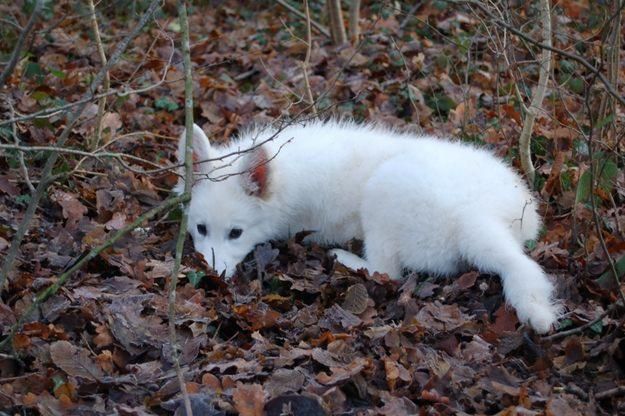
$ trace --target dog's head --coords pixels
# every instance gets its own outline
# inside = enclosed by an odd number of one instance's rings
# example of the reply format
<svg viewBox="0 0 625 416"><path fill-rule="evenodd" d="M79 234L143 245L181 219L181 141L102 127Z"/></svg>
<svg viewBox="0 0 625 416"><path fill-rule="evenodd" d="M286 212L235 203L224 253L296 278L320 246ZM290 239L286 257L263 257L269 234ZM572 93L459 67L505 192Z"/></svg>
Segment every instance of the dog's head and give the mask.
<svg viewBox="0 0 625 416"><path fill-rule="evenodd" d="M230 277L235 272L236 267L255 246L270 237L267 222L264 216L263 204L268 192L270 176L270 167L265 149L261 146L236 150L213 149L206 135L199 126L194 125L193 138L194 181L188 215L188 231L193 239L195 250L203 255L207 263L219 273L225 272L226 277ZM184 131L179 142L178 159L180 164L184 164L186 136ZM184 191L184 167L179 170L181 178L175 189L179 194Z"/></svg>

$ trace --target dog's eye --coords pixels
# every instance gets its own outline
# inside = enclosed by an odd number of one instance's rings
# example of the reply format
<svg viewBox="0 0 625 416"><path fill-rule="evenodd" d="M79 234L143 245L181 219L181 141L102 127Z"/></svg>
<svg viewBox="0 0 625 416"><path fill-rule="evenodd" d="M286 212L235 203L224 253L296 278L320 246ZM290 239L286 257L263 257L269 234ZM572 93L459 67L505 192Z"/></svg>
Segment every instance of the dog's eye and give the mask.
<svg viewBox="0 0 625 416"><path fill-rule="evenodd" d="M197 224L197 230L200 235L205 236L206 236L207 232L207 228L206 228L205 224Z"/></svg>
<svg viewBox="0 0 625 416"><path fill-rule="evenodd" d="M236 239L240 237L242 233L243 230L239 228L232 228L229 233L229 239Z"/></svg>

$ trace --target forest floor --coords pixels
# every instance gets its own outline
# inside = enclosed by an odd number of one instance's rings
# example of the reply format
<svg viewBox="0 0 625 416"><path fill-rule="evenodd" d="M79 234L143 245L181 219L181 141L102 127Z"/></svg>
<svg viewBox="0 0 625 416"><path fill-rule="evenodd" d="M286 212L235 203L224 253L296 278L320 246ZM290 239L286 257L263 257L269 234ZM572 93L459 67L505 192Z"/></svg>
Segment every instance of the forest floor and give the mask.
<svg viewBox="0 0 625 416"><path fill-rule="evenodd" d="M625 414L625 341L622 310L614 306L621 295L609 267L625 254L625 191L622 106L601 119L592 119L605 94L582 63L555 54L546 98L534 129L532 152L537 169L536 190L542 201L544 231L529 251L555 281L566 312L553 332L541 337L519 323L513 310L505 306L499 278L472 271L449 278L412 274L398 284L384 275L350 271L332 261L325 247L305 243L305 234L258 246L231 282L210 273L187 239L175 306L183 375L195 415L410 415L414 414L601 415ZM0 415L111 415L185 414L168 336L167 282L172 270L180 211L150 219L81 268L28 316L0 357ZM510 35L478 9L441 1L427 1L395 11L389 2L362 2L359 40L352 45L334 46L328 36L313 30L308 70L310 88L321 116L337 115L468 141L487 147L519 169L518 140L525 117L519 99L527 105L538 78L537 49ZM0 312L2 339L24 314L38 292L52 285L76 260L169 196L178 178L173 170L145 175L154 166L172 166L184 120L184 88L179 24L174 3L168 0L110 70L111 88L119 92L107 97L99 143L95 138L99 101L91 99L63 145L66 149L100 154L98 158L63 151L53 169L54 178L38 206L2 292ZM306 22L274 2L209 1L190 7L195 118L214 142L223 142L246 126L309 113L302 66L306 53ZM4 259L32 196L24 172L36 186L49 153L40 146L55 146L68 121L63 110L35 118L28 115L81 100L102 65L85 2L47 1L16 67L1 90L0 144L33 147L22 154L5 146L0 152L0 256ZM607 29L614 20L599 2L562 0L553 8L554 45L598 64ZM103 47L108 57L143 14L148 1L111 2L95 4ZM540 39L533 2L512 2L505 18L533 38ZM25 27L33 1L0 4L3 18ZM20 31L10 24L0 24L0 61L8 61ZM311 1L312 18L326 24L319 2ZM123 163L101 152L120 153L149 161L124 157ZM619 75L622 80L625 63L620 50ZM624 97L623 82L616 91Z"/></svg>

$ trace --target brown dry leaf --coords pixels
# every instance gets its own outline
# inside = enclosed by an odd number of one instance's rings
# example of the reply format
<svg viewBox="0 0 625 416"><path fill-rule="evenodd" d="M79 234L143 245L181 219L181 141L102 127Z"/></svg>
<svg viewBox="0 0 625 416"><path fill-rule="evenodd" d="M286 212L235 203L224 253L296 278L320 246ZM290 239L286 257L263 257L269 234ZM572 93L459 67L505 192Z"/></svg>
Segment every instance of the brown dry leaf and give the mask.
<svg viewBox="0 0 625 416"><path fill-rule="evenodd" d="M369 298L366 287L363 284L359 283L349 287L346 292L342 307L346 310L355 314L358 315L366 310L370 299Z"/></svg>
<svg viewBox="0 0 625 416"><path fill-rule="evenodd" d="M108 143L115 137L115 133L123 126L120 115L118 113L106 112L103 116L101 122L102 132L102 136L104 143Z"/></svg>
<svg viewBox="0 0 625 416"><path fill-rule="evenodd" d="M16 334L13 339L12 343L14 348L19 351L20 350L28 348L31 344L31 340L30 337L24 334Z"/></svg>
<svg viewBox="0 0 625 416"><path fill-rule="evenodd" d="M272 309L265 302L260 302L256 304L247 304L236 306L234 307L234 311L241 316L250 324L252 331L256 331L274 326L279 318L281 318L281 314L278 312Z"/></svg>
<svg viewBox="0 0 625 416"><path fill-rule="evenodd" d="M147 345L158 348L167 342L167 329L158 316L152 315L141 315L144 308L144 302L149 300L154 296L150 295L127 296L119 295L108 307L106 311L110 330L112 334L124 347L130 354L137 355L144 351Z"/></svg>
<svg viewBox="0 0 625 416"><path fill-rule="evenodd" d="M213 391L217 392L217 393L221 392L222 388L220 380L216 376L212 374L207 372L202 375L202 384L207 386Z"/></svg>
<svg viewBox="0 0 625 416"><path fill-rule="evenodd" d="M416 405L412 401L405 397L396 397L385 391L381 391L381 398L384 403L384 407L376 409L378 414L386 416L409 416L418 414L418 410Z"/></svg>
<svg viewBox="0 0 625 416"><path fill-rule="evenodd" d="M341 367L344 363L338 360L336 356L329 351L321 348L313 348L311 356L312 358L319 363L331 368L332 367Z"/></svg>
<svg viewBox="0 0 625 416"><path fill-rule="evenodd" d="M270 398L276 397L282 394L290 392L299 392L306 380L305 374L300 369L294 369L280 368L273 372L269 378L265 383L264 387Z"/></svg>
<svg viewBox="0 0 625 416"><path fill-rule="evenodd" d="M233 401L235 409L239 412L240 416L263 416L264 412L265 397L265 393L262 386L259 384L245 384L238 382L233 393Z"/></svg>
<svg viewBox="0 0 625 416"><path fill-rule="evenodd" d="M112 353L108 350L103 350L96 358L97 362L104 372L108 374L112 374L114 370L114 366Z"/></svg>
<svg viewBox="0 0 625 416"><path fill-rule="evenodd" d="M320 321L318 326L329 329L336 329L340 328L345 330L359 326L362 322L362 320L350 312L344 309L337 304L335 304L325 311L324 317Z"/></svg>
<svg viewBox="0 0 625 416"><path fill-rule="evenodd" d="M423 390L421 393L421 399L427 401L432 402L449 403L449 398L445 396L443 396L434 389L430 389L432 390Z"/></svg>
<svg viewBox="0 0 625 416"><path fill-rule="evenodd" d="M114 342L111 334L108 328L104 325L97 325L95 329L96 329L97 335L93 339L93 341L98 348L102 348L110 345Z"/></svg>
<svg viewBox="0 0 625 416"><path fill-rule="evenodd" d="M80 377L90 381L97 381L103 378L104 374L100 368L91 358L88 350L76 347L68 341L57 341L50 345L50 353L53 363L69 375L75 377Z"/></svg>
<svg viewBox="0 0 625 416"><path fill-rule="evenodd" d="M479 276L479 272L473 271L471 272L465 273L456 279L454 279L452 286L454 291L463 291L469 289L474 285L476 281Z"/></svg>
<svg viewBox="0 0 625 416"><path fill-rule="evenodd" d="M0 176L0 191L12 197L19 195L19 189L13 184L9 181L9 177L5 175L1 175L3 176Z"/></svg>
<svg viewBox="0 0 625 416"><path fill-rule="evenodd" d="M584 346L583 345L578 337L571 337L567 342L565 348L565 354L566 358L565 365L569 365L581 361L585 361L586 357L585 356Z"/></svg>
<svg viewBox="0 0 625 416"><path fill-rule="evenodd" d="M386 376L386 380L390 390L394 391L397 386L398 381L401 380L408 383L412 382L412 378L408 370L402 365L391 358L387 357L383 359Z"/></svg>
<svg viewBox="0 0 625 416"><path fill-rule="evenodd" d="M347 47L342 49L339 53L340 56L345 63L352 67L357 67L365 65L370 63L370 59L360 53L356 51L351 47Z"/></svg>
<svg viewBox="0 0 625 416"><path fill-rule="evenodd" d="M34 407L39 400L39 397L31 392L29 392L22 398L22 403L28 407Z"/></svg>
<svg viewBox="0 0 625 416"><path fill-rule="evenodd" d="M364 334L368 337L372 339L375 339L382 338L394 328L389 325L382 325L384 326L376 327L371 327L364 331Z"/></svg>
<svg viewBox="0 0 625 416"><path fill-rule="evenodd" d="M332 373L329 376L327 373L323 372L318 373L316 377L317 381L325 385L334 385L348 380L365 369L369 363L367 358L359 357L350 363L341 367L331 367L330 369Z"/></svg>
<svg viewBox="0 0 625 416"><path fill-rule="evenodd" d="M444 305L437 301L433 303L427 303L420 309L415 318L420 323L427 329L438 331L450 331L463 325L471 318L461 312L457 305Z"/></svg>
<svg viewBox="0 0 625 416"><path fill-rule="evenodd" d="M52 195L52 199L54 200L62 207L63 217L67 219L67 227L70 229L74 229L83 217L88 211L88 210L79 200L76 195L59 190L55 190Z"/></svg>
<svg viewBox="0 0 625 416"><path fill-rule="evenodd" d="M482 362L488 360L492 358L491 345L485 341L480 337L478 335L474 335L472 341L466 344L462 350L462 356L465 358L466 362L475 363Z"/></svg>
<svg viewBox="0 0 625 416"><path fill-rule="evenodd" d="M107 222L106 221L105 228L108 230L119 230L123 228L127 225L127 218L125 213L121 212L115 212L113 215L112 219Z"/></svg>
<svg viewBox="0 0 625 416"><path fill-rule="evenodd" d="M545 416L579 416L585 414L574 408L574 403L579 403L579 400L574 395L564 394L560 396L556 396L549 400L545 409Z"/></svg>
<svg viewBox="0 0 625 416"><path fill-rule="evenodd" d="M495 318L495 322L493 324L489 325L489 329L499 336L504 333L507 332L515 331L518 320L516 316L516 312L511 308L504 304L494 313Z"/></svg>

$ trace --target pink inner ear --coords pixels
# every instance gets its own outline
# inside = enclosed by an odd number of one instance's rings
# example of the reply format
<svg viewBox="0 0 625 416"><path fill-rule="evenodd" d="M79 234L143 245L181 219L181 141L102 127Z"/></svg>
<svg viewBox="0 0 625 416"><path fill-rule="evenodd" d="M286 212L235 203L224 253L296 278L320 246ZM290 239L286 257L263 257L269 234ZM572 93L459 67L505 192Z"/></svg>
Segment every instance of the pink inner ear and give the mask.
<svg viewBox="0 0 625 416"><path fill-rule="evenodd" d="M267 182L268 172L267 161L265 157L261 157L257 165L251 170L250 174L250 178L255 187L253 194L257 196L261 196L265 193Z"/></svg>
<svg viewBox="0 0 625 416"><path fill-rule="evenodd" d="M268 183L269 171L268 161L266 151L262 148L257 148L250 156L248 167L251 166L248 172L247 181L247 190L250 195L256 196L262 198L266 192Z"/></svg>

